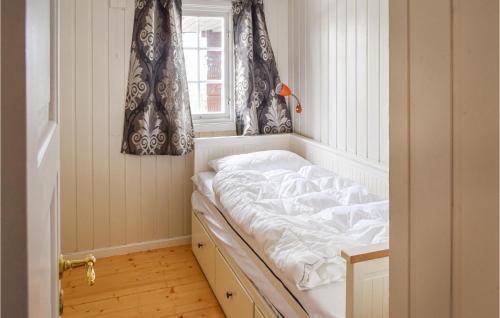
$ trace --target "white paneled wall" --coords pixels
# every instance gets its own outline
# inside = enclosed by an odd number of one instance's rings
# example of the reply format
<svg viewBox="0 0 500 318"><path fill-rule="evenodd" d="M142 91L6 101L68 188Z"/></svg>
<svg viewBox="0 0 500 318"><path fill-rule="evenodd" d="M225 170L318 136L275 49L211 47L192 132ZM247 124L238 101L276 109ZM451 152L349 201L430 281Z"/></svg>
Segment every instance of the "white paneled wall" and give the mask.
<svg viewBox="0 0 500 318"><path fill-rule="evenodd" d="M75 252L185 236L190 234L190 196L192 189L190 178L193 168L193 155L185 157L139 157L120 154L123 123L124 102L133 22L134 0L63 0L61 4L61 197L61 240L63 253ZM266 14L271 37L283 81L288 79L288 0L273 0L266 2Z"/></svg>
<svg viewBox="0 0 500 318"><path fill-rule="evenodd" d="M292 86L302 102L305 111L300 115L294 114L295 131L332 147L388 167L389 114L388 109L389 71L388 0L289 0L289 17L290 24L289 37L289 77Z"/></svg>
<svg viewBox="0 0 500 318"><path fill-rule="evenodd" d="M289 78L289 37L288 16L289 0L264 0L264 6L268 30L274 54L276 59L281 81L288 82Z"/></svg>

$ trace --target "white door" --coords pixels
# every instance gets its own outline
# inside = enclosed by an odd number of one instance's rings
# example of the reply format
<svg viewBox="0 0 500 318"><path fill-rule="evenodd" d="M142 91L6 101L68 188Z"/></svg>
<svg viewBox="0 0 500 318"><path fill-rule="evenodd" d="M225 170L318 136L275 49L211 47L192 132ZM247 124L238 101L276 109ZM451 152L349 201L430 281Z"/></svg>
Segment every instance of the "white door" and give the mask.
<svg viewBox="0 0 500 318"><path fill-rule="evenodd" d="M87 281L92 285L95 279L93 268L95 260L92 255L81 261L66 261L59 264L60 245L59 240L59 163L60 153L58 57L59 0L32 0L4 1L1 5L1 79L1 182L1 206L2 210L1 288L2 303L0 316L20 318L59 318L59 271L87 265Z"/></svg>
<svg viewBox="0 0 500 318"><path fill-rule="evenodd" d="M58 300L59 286L58 271L59 237L59 138L57 71L57 1L51 0L26 0L26 78L27 142L27 250L28 264L27 268L28 304L28 317L59 317Z"/></svg>

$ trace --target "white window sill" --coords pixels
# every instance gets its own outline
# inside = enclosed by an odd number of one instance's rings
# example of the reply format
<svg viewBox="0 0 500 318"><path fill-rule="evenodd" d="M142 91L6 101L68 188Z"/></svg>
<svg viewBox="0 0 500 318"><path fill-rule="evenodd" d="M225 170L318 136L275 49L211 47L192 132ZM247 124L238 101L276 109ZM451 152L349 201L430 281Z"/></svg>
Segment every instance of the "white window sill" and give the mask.
<svg viewBox="0 0 500 318"><path fill-rule="evenodd" d="M193 120L194 130L196 132L214 132L231 131L235 131L236 129L235 122L233 121L217 121L219 122L200 120Z"/></svg>

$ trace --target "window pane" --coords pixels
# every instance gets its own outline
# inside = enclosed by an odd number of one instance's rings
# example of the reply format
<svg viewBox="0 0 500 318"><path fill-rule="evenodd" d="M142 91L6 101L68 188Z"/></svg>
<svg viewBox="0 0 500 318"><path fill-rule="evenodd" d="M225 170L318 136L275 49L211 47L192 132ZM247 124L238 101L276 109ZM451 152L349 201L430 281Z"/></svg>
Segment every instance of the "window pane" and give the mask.
<svg viewBox="0 0 500 318"><path fill-rule="evenodd" d="M200 58L199 56L200 66L200 81L206 81L208 77L208 67L207 62L208 64L207 50L205 49L203 49L199 51Z"/></svg>
<svg viewBox="0 0 500 318"><path fill-rule="evenodd" d="M183 19L182 29L183 41L183 46L186 47L192 47L196 48L198 45L198 18L196 17L184 16Z"/></svg>
<svg viewBox="0 0 500 318"><path fill-rule="evenodd" d="M200 50L200 80L204 81L205 80L222 80L223 60L223 52L219 51L214 51Z"/></svg>
<svg viewBox="0 0 500 318"><path fill-rule="evenodd" d="M223 66L222 68L223 62L223 52L219 51L208 51L207 53L207 57L208 71L207 76L209 80L222 80L223 76L222 75Z"/></svg>
<svg viewBox="0 0 500 318"><path fill-rule="evenodd" d="M221 48L222 46L223 18L205 17L200 17L199 20L200 44L200 47L204 48L208 47Z"/></svg>
<svg viewBox="0 0 500 318"><path fill-rule="evenodd" d="M188 81L197 81L198 79L198 57L197 50L195 49L184 49L185 62L187 77Z"/></svg>
<svg viewBox="0 0 500 318"><path fill-rule="evenodd" d="M201 83L200 86L200 110L202 113L206 113L208 112L207 101L207 84L205 83Z"/></svg>
<svg viewBox="0 0 500 318"><path fill-rule="evenodd" d="M222 93L222 84L208 83L204 85L206 85L207 99L207 112L210 113L217 113L224 112Z"/></svg>
<svg viewBox="0 0 500 318"><path fill-rule="evenodd" d="M200 112L199 102L198 98L198 83L188 83L188 86L190 99L191 113L194 114L199 114Z"/></svg>
<svg viewBox="0 0 500 318"><path fill-rule="evenodd" d="M183 41L186 69L188 79L191 110L193 114L225 113L225 80L226 65L224 48L225 44L224 32L225 32L224 18L214 17L184 16L182 21L183 33Z"/></svg>

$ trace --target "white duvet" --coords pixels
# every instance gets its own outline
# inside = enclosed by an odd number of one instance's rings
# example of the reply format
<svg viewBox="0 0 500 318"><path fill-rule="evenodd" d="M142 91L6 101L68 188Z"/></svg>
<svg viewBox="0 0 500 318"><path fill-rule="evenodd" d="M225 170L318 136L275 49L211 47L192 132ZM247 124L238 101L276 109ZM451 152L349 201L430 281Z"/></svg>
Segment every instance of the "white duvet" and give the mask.
<svg viewBox="0 0 500 318"><path fill-rule="evenodd" d="M213 187L217 200L240 228L255 240L258 249L265 252L267 258L295 283L299 289L304 290L345 279L345 262L340 254L342 248L388 242L388 202L368 192L366 188L318 166L304 166L297 171L283 170L260 171L252 170L220 171L214 178Z"/></svg>

